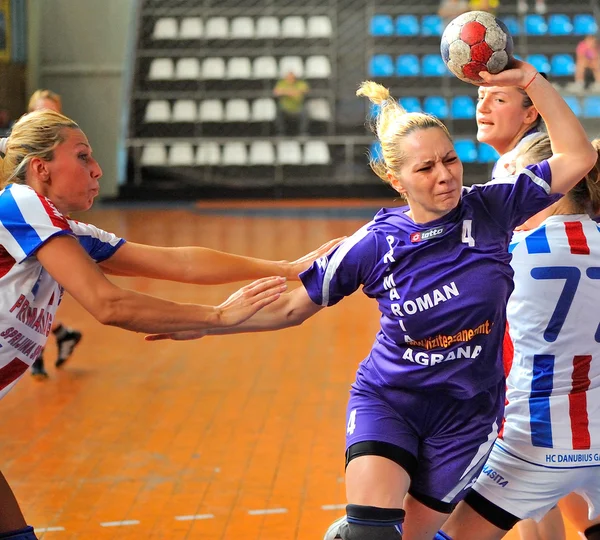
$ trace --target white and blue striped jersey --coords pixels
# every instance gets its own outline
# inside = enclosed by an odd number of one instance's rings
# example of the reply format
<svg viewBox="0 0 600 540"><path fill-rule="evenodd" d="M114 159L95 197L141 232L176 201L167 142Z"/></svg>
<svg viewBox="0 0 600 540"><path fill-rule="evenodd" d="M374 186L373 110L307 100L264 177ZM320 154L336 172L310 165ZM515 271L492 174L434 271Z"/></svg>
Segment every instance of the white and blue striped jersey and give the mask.
<svg viewBox="0 0 600 540"><path fill-rule="evenodd" d="M571 466L589 465L595 454L590 449L600 449L600 309L600 227L586 215L555 215L548 218L535 230L515 233L510 246L515 287L506 307L510 337L514 346L514 355L507 383L507 401L504 430L497 444L503 449L531 462L546 466Z"/></svg>
<svg viewBox="0 0 600 540"><path fill-rule="evenodd" d="M12 184L0 192L0 398L5 395L39 355L45 344L63 291L59 284L46 272L35 256L37 250L51 238L66 234L75 236L87 252L95 261L99 262L111 257L124 242L121 238L90 225L68 219L61 214L48 199L38 194L29 186Z"/></svg>

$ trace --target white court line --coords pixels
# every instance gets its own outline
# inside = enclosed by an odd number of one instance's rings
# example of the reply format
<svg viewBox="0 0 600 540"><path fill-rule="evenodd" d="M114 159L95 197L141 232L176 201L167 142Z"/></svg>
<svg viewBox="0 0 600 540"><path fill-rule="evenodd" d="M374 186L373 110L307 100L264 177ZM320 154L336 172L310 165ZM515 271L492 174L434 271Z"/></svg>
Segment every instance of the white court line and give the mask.
<svg viewBox="0 0 600 540"><path fill-rule="evenodd" d="M249 510L248 513L250 515L259 515L280 514L286 513L289 511L285 508L276 508L272 509L265 509Z"/></svg>
<svg viewBox="0 0 600 540"><path fill-rule="evenodd" d="M113 527L128 526L137 525L141 522L137 520L123 520L125 521L104 522L99 524L103 527Z"/></svg>
<svg viewBox="0 0 600 540"><path fill-rule="evenodd" d="M320 508L323 510L338 510L345 509L347 505L343 504L338 504L336 505L324 505Z"/></svg>
<svg viewBox="0 0 600 540"><path fill-rule="evenodd" d="M35 533L40 532L38 533L47 532L52 532L65 531L65 527L55 526L57 527L52 527L40 528L34 527Z"/></svg>
<svg viewBox="0 0 600 540"><path fill-rule="evenodd" d="M214 515L210 514L200 514L198 515L193 515L177 516L176 515L175 520L179 521L200 520L211 519L215 517Z"/></svg>

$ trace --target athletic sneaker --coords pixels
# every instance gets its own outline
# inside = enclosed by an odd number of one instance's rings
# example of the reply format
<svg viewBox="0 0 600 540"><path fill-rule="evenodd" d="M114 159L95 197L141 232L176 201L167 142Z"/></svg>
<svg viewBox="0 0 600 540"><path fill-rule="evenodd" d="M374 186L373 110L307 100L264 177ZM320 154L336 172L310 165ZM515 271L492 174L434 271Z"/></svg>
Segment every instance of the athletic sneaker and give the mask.
<svg viewBox="0 0 600 540"><path fill-rule="evenodd" d="M323 540L329 540L342 539L341 532L346 528L347 530L348 526L346 519L346 516L344 515L331 524L326 533Z"/></svg>
<svg viewBox="0 0 600 540"><path fill-rule="evenodd" d="M72 354L75 348L82 338L82 333L76 330L67 329L65 333L61 338L57 338L58 357L55 364L57 368L61 367L69 358Z"/></svg>
<svg viewBox="0 0 600 540"><path fill-rule="evenodd" d="M49 376L45 369L44 364L43 356L41 354L33 363L31 367L31 374L35 379L40 380L46 380Z"/></svg>

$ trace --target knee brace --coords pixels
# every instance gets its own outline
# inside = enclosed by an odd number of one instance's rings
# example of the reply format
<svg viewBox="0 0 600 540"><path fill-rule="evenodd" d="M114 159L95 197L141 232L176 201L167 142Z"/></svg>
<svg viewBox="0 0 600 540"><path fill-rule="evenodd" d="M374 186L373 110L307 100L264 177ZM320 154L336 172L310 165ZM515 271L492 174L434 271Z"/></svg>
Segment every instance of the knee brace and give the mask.
<svg viewBox="0 0 600 540"><path fill-rule="evenodd" d="M596 524L588 528L584 531L585 538L589 540L600 540L600 524Z"/></svg>
<svg viewBox="0 0 600 540"><path fill-rule="evenodd" d="M405 515L405 511L401 509L391 509L350 504L346 506L347 520L347 527L339 537L343 540L402 540L402 525Z"/></svg>
<svg viewBox="0 0 600 540"><path fill-rule="evenodd" d="M9 532L0 533L0 540L37 540L33 527L28 526L22 529Z"/></svg>

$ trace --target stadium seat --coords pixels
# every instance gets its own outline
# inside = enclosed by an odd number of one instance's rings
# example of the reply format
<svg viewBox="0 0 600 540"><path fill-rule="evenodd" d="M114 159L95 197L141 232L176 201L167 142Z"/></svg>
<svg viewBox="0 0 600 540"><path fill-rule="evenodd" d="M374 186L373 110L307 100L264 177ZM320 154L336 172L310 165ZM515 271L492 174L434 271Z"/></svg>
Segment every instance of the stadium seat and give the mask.
<svg viewBox="0 0 600 540"><path fill-rule="evenodd" d="M170 103L166 100L152 100L147 103L144 119L145 123L155 123L170 122L171 118Z"/></svg>
<svg viewBox="0 0 600 540"><path fill-rule="evenodd" d="M224 117L224 112L223 105L221 101L217 99L208 99L200 102L198 113L198 117L199 121L204 122L222 122Z"/></svg>
<svg viewBox="0 0 600 540"><path fill-rule="evenodd" d="M179 32L179 39L186 39L190 40L202 38L204 34L204 30L203 23L202 19L198 17L186 17L181 20Z"/></svg>
<svg viewBox="0 0 600 540"><path fill-rule="evenodd" d="M582 112L582 109L579 100L576 96L563 96L563 98L568 105L576 116L581 116Z"/></svg>
<svg viewBox="0 0 600 540"><path fill-rule="evenodd" d="M204 166L207 165L218 165L221 160L221 152L220 148L218 144L213 142L206 142L200 144L197 149L195 159L196 164Z"/></svg>
<svg viewBox="0 0 600 540"><path fill-rule="evenodd" d="M440 54L428 54L423 56L422 61L422 74L425 76L442 76L448 74L448 70L441 57Z"/></svg>
<svg viewBox="0 0 600 540"><path fill-rule="evenodd" d="M227 17L212 17L207 20L205 26L204 31L206 39L227 39L229 36L229 25Z"/></svg>
<svg viewBox="0 0 600 540"><path fill-rule="evenodd" d="M444 24L442 18L438 15L431 14L423 16L421 23L421 36L441 36L444 28Z"/></svg>
<svg viewBox="0 0 600 540"><path fill-rule="evenodd" d="M551 66L547 56L544 54L532 54L527 57L526 61L534 66L537 70L542 72L549 73L551 69Z"/></svg>
<svg viewBox="0 0 600 540"><path fill-rule="evenodd" d="M308 165L324 165L329 164L331 160L330 155L329 148L326 142L317 140L309 140L304 144L303 160L303 164Z"/></svg>
<svg viewBox="0 0 600 540"><path fill-rule="evenodd" d="M282 19L281 24L281 38L302 38L306 37L306 26L305 19L300 16L287 16Z"/></svg>
<svg viewBox="0 0 600 540"><path fill-rule="evenodd" d="M529 14L525 16L524 21L525 35L544 35L548 32L548 27L546 22L543 16L538 14Z"/></svg>
<svg viewBox="0 0 600 540"><path fill-rule="evenodd" d="M194 100L185 99L181 99L174 102L173 108L172 121L175 122L196 122L197 118L198 110L198 106Z"/></svg>
<svg viewBox="0 0 600 540"><path fill-rule="evenodd" d="M203 79L208 80L220 80L225 78L226 72L225 62L223 58L219 57L210 57L204 59L202 66L202 75Z"/></svg>
<svg viewBox="0 0 600 540"><path fill-rule="evenodd" d="M573 33L577 35L595 35L598 31L598 27L595 19L593 15L589 14L576 14L573 18Z"/></svg>
<svg viewBox="0 0 600 540"><path fill-rule="evenodd" d="M331 75L331 67L330 62L328 57L323 55L317 55L313 56L309 56L306 60L305 67L305 78L329 78Z"/></svg>
<svg viewBox="0 0 600 540"><path fill-rule="evenodd" d="M312 16L308 18L307 29L307 37L312 38L328 38L332 36L332 28L331 19L326 16Z"/></svg>
<svg viewBox="0 0 600 540"><path fill-rule="evenodd" d="M279 66L279 76L282 78L286 76L289 72L293 72L297 77L303 77L304 73L303 62L301 56L285 56L280 59Z"/></svg>
<svg viewBox="0 0 600 540"><path fill-rule="evenodd" d="M411 96L400 97L399 101L400 105L408 112L422 112L421 104L419 98Z"/></svg>
<svg viewBox="0 0 600 540"><path fill-rule="evenodd" d="M173 79L174 75L174 65L172 59L168 58L156 58L151 61L149 69L148 78L150 80L169 80Z"/></svg>
<svg viewBox="0 0 600 540"><path fill-rule="evenodd" d="M155 40L160 40L177 39L178 33L178 28L177 21L175 18L168 17L164 18L161 18L156 21L154 27L152 37Z"/></svg>
<svg viewBox="0 0 600 540"><path fill-rule="evenodd" d="M479 143L478 148L478 156L477 160L481 163L493 163L497 161L500 156L498 152L491 146L487 144L483 143Z"/></svg>
<svg viewBox="0 0 600 540"><path fill-rule="evenodd" d="M230 29L230 37L233 39L246 39L253 38L255 34L254 31L254 23L252 18L243 16L232 18Z"/></svg>
<svg viewBox="0 0 600 540"><path fill-rule="evenodd" d="M227 73L226 75L228 79L250 79L252 75L252 69L250 59L245 57L233 57L228 60L227 66Z"/></svg>
<svg viewBox="0 0 600 540"><path fill-rule="evenodd" d="M465 163L473 163L477 161L478 155L477 148L473 140L467 139L460 139L455 141L455 149L460 160Z"/></svg>
<svg viewBox="0 0 600 540"><path fill-rule="evenodd" d="M372 56L369 62L369 75L376 77L389 77L394 75L394 64L391 56L389 55L378 54Z"/></svg>
<svg viewBox="0 0 600 540"><path fill-rule="evenodd" d="M255 58L253 62L252 75L254 79L273 79L277 78L278 70L276 61L274 57L270 56L264 56Z"/></svg>
<svg viewBox="0 0 600 540"><path fill-rule="evenodd" d="M418 20L416 16L409 14L400 15L396 18L395 31L396 35L401 36L415 36L419 35L420 29Z"/></svg>
<svg viewBox="0 0 600 540"><path fill-rule="evenodd" d="M180 80L196 80L200 79L201 75L200 64L198 58L181 58L176 62L175 71L175 79Z"/></svg>
<svg viewBox="0 0 600 540"><path fill-rule="evenodd" d="M260 98L253 101L251 108L251 121L258 122L269 122L275 120L277 113L277 108L275 102L272 98Z"/></svg>
<svg viewBox="0 0 600 540"><path fill-rule="evenodd" d="M284 165L299 165L302 161L302 157L301 148L299 142L293 140L289 141L279 141L277 144L277 163Z"/></svg>
<svg viewBox="0 0 600 540"><path fill-rule="evenodd" d="M141 166L158 166L165 165L167 161L167 153L165 145L161 143L148 143L142 148L141 161Z"/></svg>
<svg viewBox="0 0 600 540"><path fill-rule="evenodd" d="M267 141L251 141L248 159L249 165L273 165L275 162L275 153L273 144Z"/></svg>
<svg viewBox="0 0 600 540"><path fill-rule="evenodd" d="M272 16L262 16L257 19L256 24L255 34L256 38L267 39L276 38L280 36L280 25L279 21L276 17Z"/></svg>
<svg viewBox="0 0 600 540"><path fill-rule="evenodd" d="M419 61L417 56L413 54L405 54L397 57L396 62L396 75L404 77L411 76L415 76L419 75L420 71L419 65Z"/></svg>
<svg viewBox="0 0 600 540"><path fill-rule="evenodd" d="M248 160L246 143L235 141L225 142L223 146L222 157L221 161L222 165L226 165L241 166L246 164Z"/></svg>
<svg viewBox="0 0 600 540"><path fill-rule="evenodd" d="M520 35L521 31L521 27L519 21L516 17L512 16L501 17L502 22L505 24L509 32L512 36L516 36Z"/></svg>
<svg viewBox="0 0 600 540"><path fill-rule="evenodd" d="M575 72L575 62L573 58L570 54L557 54L552 57L551 62L551 68L550 73L554 76L573 76Z"/></svg>
<svg viewBox="0 0 600 540"><path fill-rule="evenodd" d="M392 17L388 15L375 15L371 18L370 25L370 35L375 36L392 36L394 33L394 26Z"/></svg>
<svg viewBox="0 0 600 540"><path fill-rule="evenodd" d="M378 141L374 141L370 144L369 151L369 155L371 159L377 161L383 159L382 152L381 143Z"/></svg>
<svg viewBox="0 0 600 540"><path fill-rule="evenodd" d="M440 96L428 96L424 98L423 105L423 109L425 113L431 114L441 119L446 119L449 115L449 109L448 104L446 99Z"/></svg>
<svg viewBox="0 0 600 540"><path fill-rule="evenodd" d="M190 166L194 164L194 151L191 144L186 142L177 142L172 144L168 154L167 164L171 166Z"/></svg>
<svg viewBox="0 0 600 540"><path fill-rule="evenodd" d="M589 118L600 118L600 96L585 96L583 103L583 116Z"/></svg>
<svg viewBox="0 0 600 540"><path fill-rule="evenodd" d="M562 14L551 14L548 19L548 33L551 35L570 35L573 31L573 25L568 15Z"/></svg>
<svg viewBox="0 0 600 540"><path fill-rule="evenodd" d="M451 114L452 118L457 119L474 119L476 112L476 106L474 100L470 96L464 95L458 95L453 98L451 105Z"/></svg>
<svg viewBox="0 0 600 540"><path fill-rule="evenodd" d="M321 121L329 121L331 118L331 114L330 105L328 100L323 98L317 98L315 99L308 100L306 105L307 109L308 118L312 120Z"/></svg>
<svg viewBox="0 0 600 540"><path fill-rule="evenodd" d="M225 106L225 122L248 122L250 119L250 107L248 101L245 99L236 98L228 100Z"/></svg>

